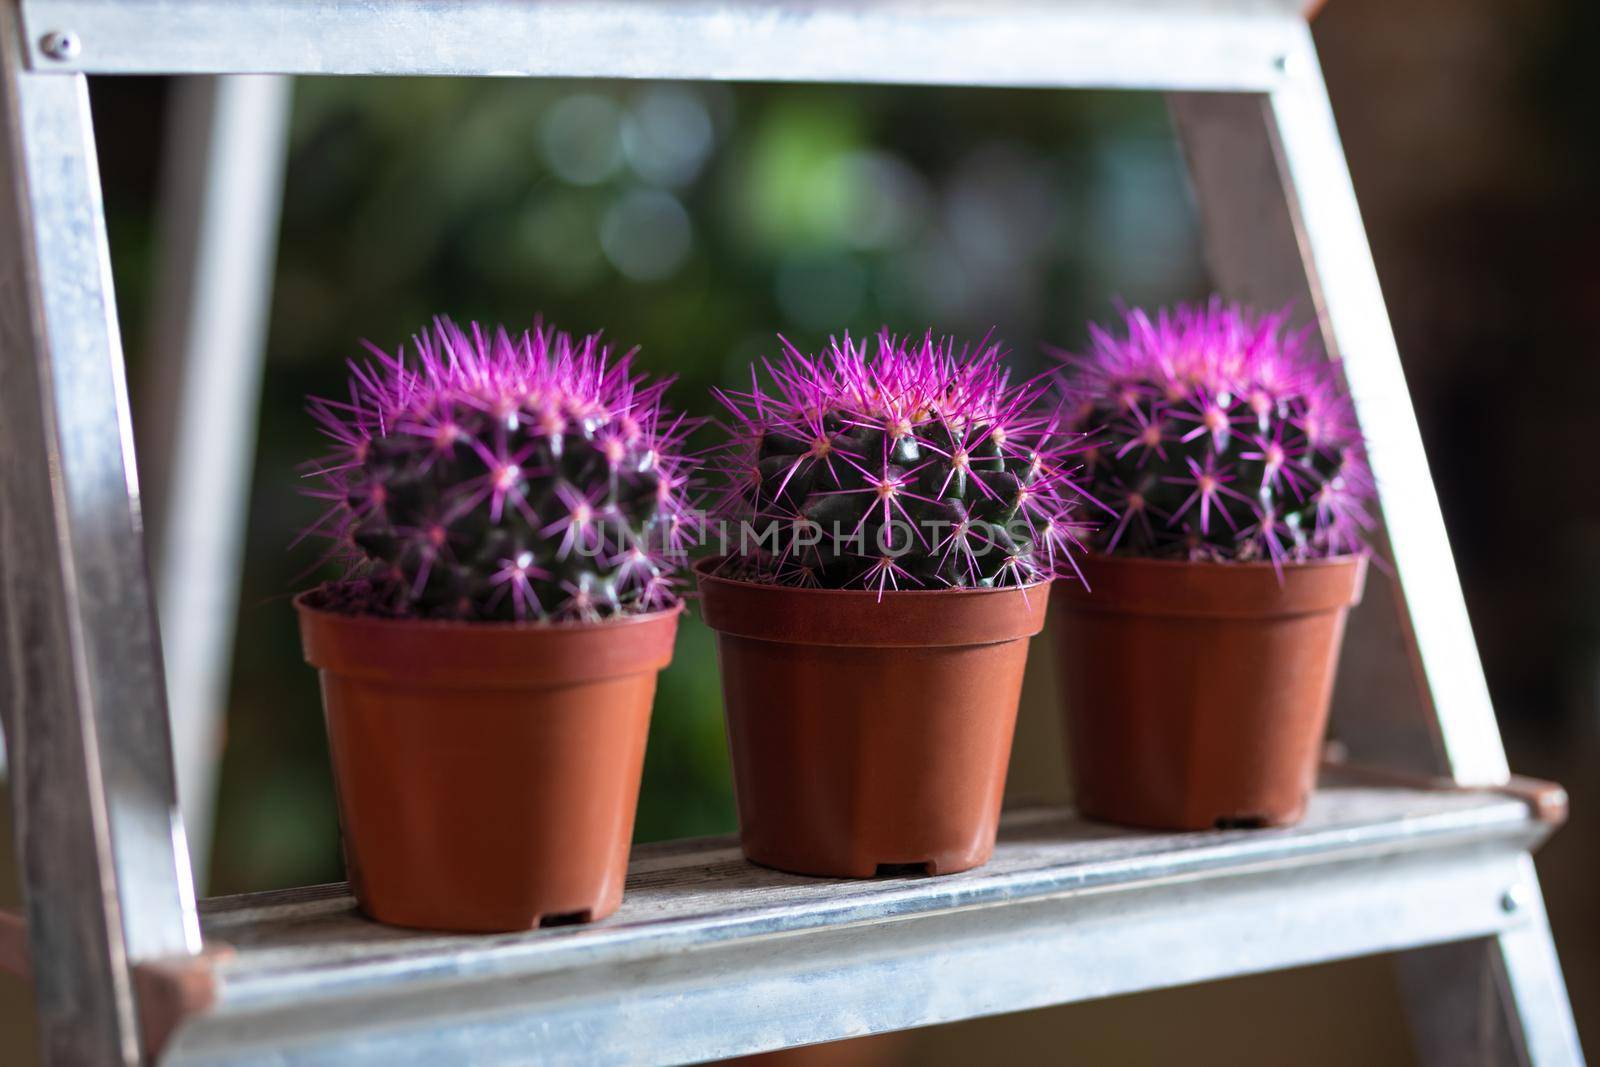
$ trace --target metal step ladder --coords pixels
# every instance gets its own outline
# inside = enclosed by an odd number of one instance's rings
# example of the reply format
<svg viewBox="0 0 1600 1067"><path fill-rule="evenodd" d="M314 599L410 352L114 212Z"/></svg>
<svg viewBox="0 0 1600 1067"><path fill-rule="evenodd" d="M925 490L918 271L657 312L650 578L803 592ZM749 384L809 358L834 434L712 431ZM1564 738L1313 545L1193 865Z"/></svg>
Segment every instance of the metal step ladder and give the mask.
<svg viewBox="0 0 1600 1067"><path fill-rule="evenodd" d="M1420 1054L1430 1064L1583 1063L1530 854L1565 814L1560 788L1510 778L1388 320L1303 11L1290 0L242 0L0 0L0 680L26 917L0 924L0 961L32 966L44 1053L50 1065L680 1063L1394 950ZM1341 357L1372 454L1392 580L1376 580L1351 626L1333 725L1348 766L1330 769L1301 827L1167 836L1081 823L1067 810L1010 812L991 865L956 877L836 883L753 869L728 839L636 849L623 911L605 923L512 936L450 937L385 928L359 918L343 885L197 902L175 780L166 686L145 551L86 82L87 74L536 76L858 82L1165 91L1189 160L1214 279L1223 293L1259 305L1314 309L1329 351ZM263 308L271 239L270 181L250 189L226 136L281 138L282 99L257 79L197 79L215 122L194 163L192 226L181 232L189 299L172 314L186 359L173 433L219 400L248 427L259 364L206 371L207 336L247 354ZM192 626L169 656L180 744L192 744L212 656L184 654L209 634ZM206 505L168 508L161 552L205 569L227 603L230 543L184 551ZM192 488L248 464L248 440L169 477Z"/></svg>

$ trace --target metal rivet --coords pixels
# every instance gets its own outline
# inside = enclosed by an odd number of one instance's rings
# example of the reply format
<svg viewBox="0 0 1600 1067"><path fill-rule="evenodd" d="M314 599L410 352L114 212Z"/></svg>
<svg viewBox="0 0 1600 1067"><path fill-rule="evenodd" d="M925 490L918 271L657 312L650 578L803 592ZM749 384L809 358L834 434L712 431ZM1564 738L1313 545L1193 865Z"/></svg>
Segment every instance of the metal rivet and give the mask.
<svg viewBox="0 0 1600 1067"><path fill-rule="evenodd" d="M63 61L75 58L81 53L81 39L72 31L52 31L41 39L40 46L43 53L53 59Z"/></svg>
<svg viewBox="0 0 1600 1067"><path fill-rule="evenodd" d="M1523 885L1517 884L1506 889L1500 899L1500 906L1502 911L1511 914L1518 912L1524 907L1527 901L1527 894Z"/></svg>

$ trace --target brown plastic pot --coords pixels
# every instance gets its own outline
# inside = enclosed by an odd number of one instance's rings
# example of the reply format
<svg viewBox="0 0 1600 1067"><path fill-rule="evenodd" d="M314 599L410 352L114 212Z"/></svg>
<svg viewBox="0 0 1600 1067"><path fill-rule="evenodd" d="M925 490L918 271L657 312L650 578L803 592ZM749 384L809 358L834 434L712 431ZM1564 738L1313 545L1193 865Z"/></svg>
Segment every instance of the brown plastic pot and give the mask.
<svg viewBox="0 0 1600 1067"><path fill-rule="evenodd" d="M1058 583L1053 624L1067 721L1068 750L1080 812L1092 818L1147 828L1186 830L1292 824L1301 818L1315 779L1347 611L1360 599L1366 572L1365 556L1284 565L1281 578L1270 564L1206 563L1099 556L1082 561L1088 585Z"/></svg>
<svg viewBox="0 0 1600 1067"><path fill-rule="evenodd" d="M1029 640L1042 628L1048 601L1048 582L1021 589L885 592L797 589L734 580L710 574L718 560L696 565L706 623L716 632L742 842L747 858L765 866L817 876L871 877L885 867L916 867L936 875L978 867L992 855Z"/></svg>
<svg viewBox="0 0 1600 1067"><path fill-rule="evenodd" d="M459 931L510 931L603 918L620 905L657 673L670 661L680 608L595 624L536 625L387 619L319 611L302 595L297 601L306 660L319 670L349 878L361 910L378 921L406 927Z"/></svg>

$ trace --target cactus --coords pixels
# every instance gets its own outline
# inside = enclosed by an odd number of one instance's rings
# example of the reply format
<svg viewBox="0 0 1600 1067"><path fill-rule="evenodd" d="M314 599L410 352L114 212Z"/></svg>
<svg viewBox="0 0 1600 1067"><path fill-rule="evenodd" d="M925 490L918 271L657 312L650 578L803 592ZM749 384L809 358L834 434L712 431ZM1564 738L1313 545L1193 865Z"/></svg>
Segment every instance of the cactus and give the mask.
<svg viewBox="0 0 1600 1067"><path fill-rule="evenodd" d="M695 525L685 497L687 464L680 452L688 424L663 409L666 380L651 381L630 371L632 352L615 360L595 335L579 340L539 325L519 337L471 324L469 333L443 317L415 337L413 358L369 347L373 360L351 364L350 400L311 399L307 408L336 447L304 470L329 508L308 532L331 538L330 556L346 564L343 579L321 593L326 607L386 615L497 621L591 621L675 604L673 564Z"/></svg>
<svg viewBox="0 0 1600 1067"><path fill-rule="evenodd" d="M1214 299L1208 305L1162 310L1153 318L1140 310L1125 312L1122 335L1091 325L1091 353L1069 357L1066 390L1074 428L1095 431L1087 458L1091 492L1117 515L1097 532L1093 546L1104 552L1221 561L1270 560L1274 565L1364 551L1363 532L1373 525L1364 506L1374 490L1359 431L1335 364L1321 358L1307 330L1290 331L1287 310L1264 316Z"/></svg>
<svg viewBox="0 0 1600 1067"><path fill-rule="evenodd" d="M754 366L749 393L716 393L733 417L727 444L714 453L725 484L715 510L722 516L724 567L753 580L812 587L888 589L1023 586L1072 569L1072 554L1080 548L1073 460L1081 436L1064 430L1055 411L1039 409L1051 386L1043 379L1011 386L998 344L957 351L954 340L898 338L878 333L869 358L869 342L833 341L821 355L809 357L781 338L782 356L764 364L771 387L763 389Z"/></svg>

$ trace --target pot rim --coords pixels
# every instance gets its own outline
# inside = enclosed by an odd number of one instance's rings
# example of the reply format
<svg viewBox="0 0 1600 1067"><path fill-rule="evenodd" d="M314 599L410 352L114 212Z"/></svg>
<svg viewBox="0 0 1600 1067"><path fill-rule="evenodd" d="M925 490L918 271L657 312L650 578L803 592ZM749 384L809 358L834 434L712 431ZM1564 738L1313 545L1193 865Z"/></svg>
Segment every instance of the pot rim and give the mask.
<svg viewBox="0 0 1600 1067"><path fill-rule="evenodd" d="M1278 564L1267 561L1237 561L1189 560L1103 553L1089 550L1077 559L1098 566L1147 566L1151 567L1237 571L1313 570L1318 568L1346 566L1358 560L1369 561L1373 554L1369 551L1343 554L1306 560L1288 561Z"/></svg>
<svg viewBox="0 0 1600 1067"><path fill-rule="evenodd" d="M697 560L692 569L701 585L701 613L707 625L721 635L794 645L866 648L914 648L991 645L1032 637L1043 628L1052 580L1001 588L886 591L881 597L872 590L809 589L748 581L707 573L726 556Z"/></svg>
<svg viewBox="0 0 1600 1067"><path fill-rule="evenodd" d="M1298 616L1346 609L1361 602L1371 553L1351 553L1333 557L1284 563L1193 561L1089 553L1081 560L1087 585L1061 584L1052 595L1066 611L1216 619L1251 619Z"/></svg>
<svg viewBox="0 0 1600 1067"><path fill-rule="evenodd" d="M692 567L695 577L755 589L826 595L860 600L870 599L879 604L893 599L930 597L981 596L1026 592L1049 588L1055 580L1054 576L1024 585L983 588L956 587L885 590L881 596L875 591L868 589L842 589L789 586L730 577L708 572L707 567L728 560L730 556L711 556L695 561Z"/></svg>
<svg viewBox="0 0 1600 1067"><path fill-rule="evenodd" d="M550 688L660 670L669 664L683 602L654 612L587 623L512 623L396 618L331 611L304 603L305 592L293 598L299 615L304 659L318 670L374 683L464 689Z"/></svg>
<svg viewBox="0 0 1600 1067"><path fill-rule="evenodd" d="M310 603L308 598L319 591L311 589L296 594L291 601L298 612L361 622L369 625L399 629L432 629L445 632L468 631L476 632L493 631L505 632L530 631L575 633L647 624L670 615L682 614L687 604L681 597L671 606L650 612L614 616L591 622L573 620L539 621L467 620L417 617L412 618L333 610Z"/></svg>

